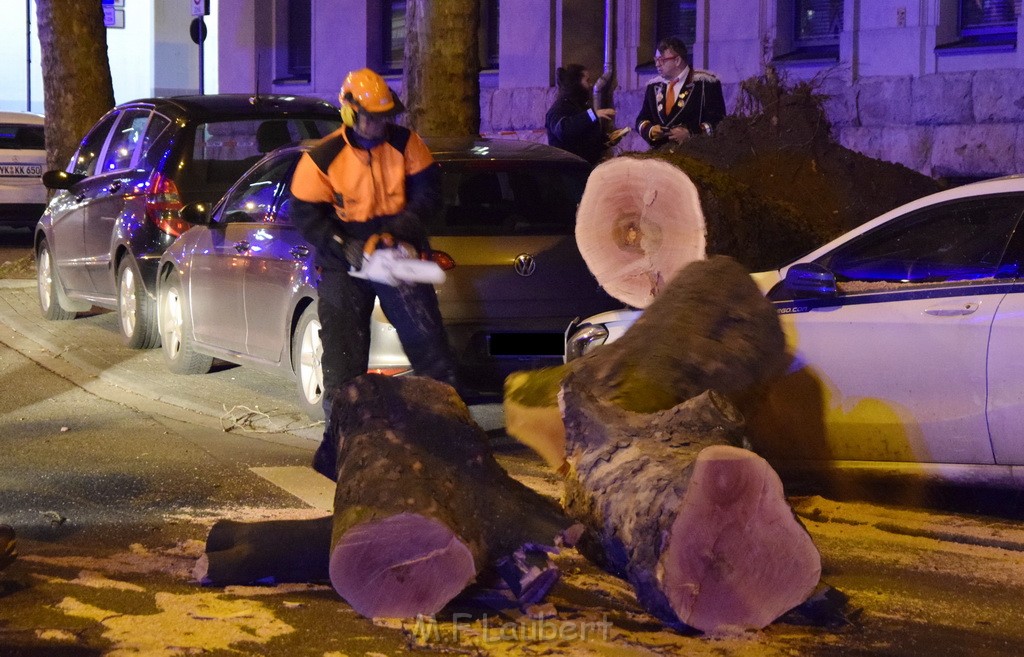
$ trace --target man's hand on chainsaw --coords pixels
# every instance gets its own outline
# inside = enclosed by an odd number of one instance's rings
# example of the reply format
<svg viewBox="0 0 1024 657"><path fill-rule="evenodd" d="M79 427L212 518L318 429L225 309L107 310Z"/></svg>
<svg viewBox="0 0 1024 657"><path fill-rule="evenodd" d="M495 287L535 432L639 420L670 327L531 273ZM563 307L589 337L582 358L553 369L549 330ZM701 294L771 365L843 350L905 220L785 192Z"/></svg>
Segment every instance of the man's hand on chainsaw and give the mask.
<svg viewBox="0 0 1024 657"><path fill-rule="evenodd" d="M364 259L364 251L366 242L351 238L346 239L336 234L332 236L332 246L334 247L336 255L341 257L349 265L350 269L357 271L362 267Z"/></svg>

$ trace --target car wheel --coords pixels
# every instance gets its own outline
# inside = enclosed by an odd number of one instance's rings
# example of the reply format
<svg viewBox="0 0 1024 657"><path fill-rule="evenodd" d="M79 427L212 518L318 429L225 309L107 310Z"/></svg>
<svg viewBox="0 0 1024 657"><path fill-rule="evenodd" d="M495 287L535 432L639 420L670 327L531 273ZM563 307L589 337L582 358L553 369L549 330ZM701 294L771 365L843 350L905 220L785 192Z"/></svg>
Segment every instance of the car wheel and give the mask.
<svg viewBox="0 0 1024 657"><path fill-rule="evenodd" d="M189 329L190 324L187 304L182 291L181 279L177 272L172 272L158 285L158 327L165 363L172 372L179 374L205 374L211 369L213 358L196 351Z"/></svg>
<svg viewBox="0 0 1024 657"><path fill-rule="evenodd" d="M159 343L159 334L157 329L156 304L145 291L137 265L132 257L126 256L119 265L117 273L117 308L120 329L127 345L132 348L145 349L156 347Z"/></svg>
<svg viewBox="0 0 1024 657"><path fill-rule="evenodd" d="M323 349L320 337L320 324L315 304L305 309L298 322L292 340L292 356L299 395L300 404L311 418L317 420L325 418L322 406L323 380L321 362Z"/></svg>
<svg viewBox="0 0 1024 657"><path fill-rule="evenodd" d="M65 309L61 304L58 289L57 274L52 255L48 247L47 241L43 239L39 246L36 257L38 294L40 306L43 316L49 320L69 320L76 317L76 312Z"/></svg>

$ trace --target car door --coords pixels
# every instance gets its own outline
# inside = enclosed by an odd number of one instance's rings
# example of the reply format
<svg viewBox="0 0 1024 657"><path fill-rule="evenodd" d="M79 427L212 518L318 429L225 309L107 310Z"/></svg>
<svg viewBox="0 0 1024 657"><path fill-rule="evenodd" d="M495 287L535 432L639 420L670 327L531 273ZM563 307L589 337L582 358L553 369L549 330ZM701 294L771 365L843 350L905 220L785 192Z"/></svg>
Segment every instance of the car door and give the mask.
<svg viewBox="0 0 1024 657"><path fill-rule="evenodd" d="M125 207L125 196L137 191L135 185L140 177L135 168L140 152L140 145L152 112L151 108L128 108L123 110L115 125L91 183L92 191L86 210L83 227L85 264L89 274L92 288L97 296L112 298L115 294L115 273L112 267L112 244L117 225ZM143 180L149 176L143 173Z"/></svg>
<svg viewBox="0 0 1024 657"><path fill-rule="evenodd" d="M251 219L246 240L248 245L244 289L247 332L246 349L251 357L274 363L289 359L291 304L304 276L313 266L313 249L301 236L288 219L289 195L287 189L300 153L292 152L265 163L260 176L252 182L246 203Z"/></svg>
<svg viewBox="0 0 1024 657"><path fill-rule="evenodd" d="M102 189L105 183L95 174L113 126L118 117L118 112L111 112L99 122L85 137L70 162L67 172L86 176L66 191L60 191L50 206L51 213L50 246L57 272L65 289L72 293L91 294L93 290L92 280L89 274L87 251L85 245L85 225L90 206L94 199L102 195Z"/></svg>
<svg viewBox="0 0 1024 657"><path fill-rule="evenodd" d="M239 355L247 355L247 335L244 288L246 270L254 241L259 246L258 231L273 204L272 163L265 163L252 168L229 190L216 209L207 233L192 251L190 282L190 304L195 338L200 342Z"/></svg>
<svg viewBox="0 0 1024 657"><path fill-rule="evenodd" d="M768 295L775 302L795 358L791 371L769 396L767 416L792 439L785 444L772 444L768 452L788 458L976 464L994 463L985 412L987 388L986 363L989 332L996 312L1016 272L1002 260L1019 215L1012 199L989 197L951 202L898 217L844 243L815 261L835 274L840 293L823 299L793 294L783 282Z"/></svg>
<svg viewBox="0 0 1024 657"><path fill-rule="evenodd" d="M1021 364L1024 360L1024 226L1018 222L1018 227L1010 246L1007 261L1017 263L1018 276L1009 287L997 310L991 332L988 356L988 399L987 406L989 427L996 463L1003 465L1024 465L1024 368ZM1024 214L1024 196L1018 196L1019 211Z"/></svg>

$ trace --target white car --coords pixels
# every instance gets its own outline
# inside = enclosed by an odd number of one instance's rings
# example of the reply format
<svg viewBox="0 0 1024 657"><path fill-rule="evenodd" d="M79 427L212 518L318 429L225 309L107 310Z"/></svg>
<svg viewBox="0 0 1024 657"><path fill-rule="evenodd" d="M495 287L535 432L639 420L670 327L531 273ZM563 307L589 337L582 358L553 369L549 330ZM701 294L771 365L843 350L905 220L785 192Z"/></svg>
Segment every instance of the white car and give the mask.
<svg viewBox="0 0 1024 657"><path fill-rule="evenodd" d="M1024 487L1024 206L1024 176L1013 176L966 185L931 195L888 212L778 270L752 275L778 312L793 359L789 372L774 386L757 415L747 419L753 447L780 468L863 470L899 474L924 474L941 480ZM641 311L603 313L573 324L567 332L566 359L571 359L621 336Z"/></svg>
<svg viewBox="0 0 1024 657"><path fill-rule="evenodd" d="M20 112L0 112L0 225L33 228L46 207L47 193L41 179L46 161L44 137L44 119L42 115Z"/></svg>

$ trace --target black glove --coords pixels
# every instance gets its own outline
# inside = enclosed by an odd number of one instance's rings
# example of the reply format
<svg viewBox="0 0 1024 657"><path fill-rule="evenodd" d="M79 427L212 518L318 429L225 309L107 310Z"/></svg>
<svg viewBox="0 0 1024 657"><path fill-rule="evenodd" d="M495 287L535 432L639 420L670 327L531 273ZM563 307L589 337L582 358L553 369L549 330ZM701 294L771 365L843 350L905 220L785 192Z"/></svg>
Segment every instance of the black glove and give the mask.
<svg viewBox="0 0 1024 657"><path fill-rule="evenodd" d="M350 238L346 239L335 233L332 237L331 245L336 255L344 259L349 265L352 270L357 271L362 267L365 241Z"/></svg>
<svg viewBox="0 0 1024 657"><path fill-rule="evenodd" d="M427 232L422 222L414 212L404 211L386 218L382 223L382 232L390 233L399 241L410 243L417 249L421 251L426 250L429 246Z"/></svg>

